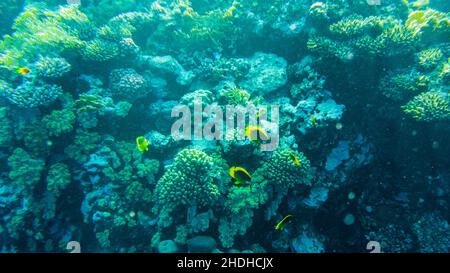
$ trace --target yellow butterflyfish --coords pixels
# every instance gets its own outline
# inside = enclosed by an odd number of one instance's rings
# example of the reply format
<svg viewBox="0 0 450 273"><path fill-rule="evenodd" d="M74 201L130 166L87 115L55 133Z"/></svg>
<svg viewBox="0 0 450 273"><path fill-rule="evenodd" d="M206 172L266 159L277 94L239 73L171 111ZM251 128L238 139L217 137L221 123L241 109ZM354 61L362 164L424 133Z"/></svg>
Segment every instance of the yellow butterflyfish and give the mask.
<svg viewBox="0 0 450 273"><path fill-rule="evenodd" d="M26 74L30 73L30 69L26 67L22 67L22 68L17 69L17 72L22 75L28 75Z"/></svg>
<svg viewBox="0 0 450 273"><path fill-rule="evenodd" d="M148 148L149 144L148 140L144 137L142 136L140 136L136 138L136 141L137 147L141 153L148 152Z"/></svg>
<svg viewBox="0 0 450 273"><path fill-rule="evenodd" d="M281 232L284 228L287 221L292 219L293 217L294 216L290 215L290 214L285 217L275 226L275 230L280 230Z"/></svg>
<svg viewBox="0 0 450 273"><path fill-rule="evenodd" d="M294 163L296 166L300 166L300 162L299 160L293 152L290 153L290 158Z"/></svg>
<svg viewBox="0 0 450 273"><path fill-rule="evenodd" d="M239 185L240 184L246 183L250 181L251 181L251 176L249 172L245 169L241 167L232 167L229 169L229 173L232 178L232 180L235 184Z"/></svg>
<svg viewBox="0 0 450 273"><path fill-rule="evenodd" d="M255 143L258 144L262 141L265 141L270 139L270 137L269 135L262 127L258 126L250 125L252 126L247 126L245 130L245 133L248 138Z"/></svg>

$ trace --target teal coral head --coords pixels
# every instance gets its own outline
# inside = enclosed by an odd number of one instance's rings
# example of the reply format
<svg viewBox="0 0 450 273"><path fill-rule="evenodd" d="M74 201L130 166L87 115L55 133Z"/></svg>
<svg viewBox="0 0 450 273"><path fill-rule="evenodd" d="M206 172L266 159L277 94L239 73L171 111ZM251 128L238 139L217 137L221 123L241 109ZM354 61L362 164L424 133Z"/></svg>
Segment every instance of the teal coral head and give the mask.
<svg viewBox="0 0 450 273"><path fill-rule="evenodd" d="M12 170L9 173L9 177L15 185L19 186L34 187L40 180L41 173L43 170L45 164L43 160L39 159L32 158L26 151L20 148L16 148L13 153L8 159L8 164Z"/></svg>
<svg viewBox="0 0 450 273"><path fill-rule="evenodd" d="M11 103L16 105L22 108L33 108L41 106L46 106L54 102L63 92L61 87L57 85L52 84L48 84L37 80L32 81L27 79L26 81L14 89L8 88L3 89L1 95L8 99Z"/></svg>
<svg viewBox="0 0 450 273"><path fill-rule="evenodd" d="M216 174L225 172L219 165L215 163L215 159L204 152L196 149L183 149L176 157L174 162L157 183L155 191L157 202L160 207L173 208L180 205L185 206L199 205L204 206L209 206L215 203L219 198L221 194Z"/></svg>
<svg viewBox="0 0 450 273"><path fill-rule="evenodd" d="M125 98L130 101L134 101L137 99L144 97L148 94L148 84L146 79L141 75L137 73L135 69L130 68L126 69L116 69L111 71L109 79L110 79L110 87L114 97Z"/></svg>
<svg viewBox="0 0 450 273"><path fill-rule="evenodd" d="M438 92L425 92L418 95L402 107L403 111L413 118L419 121L424 121L428 122L437 121L441 120L450 121L450 97L448 93Z"/></svg>
<svg viewBox="0 0 450 273"><path fill-rule="evenodd" d="M117 43L102 39L94 39L94 40L86 42L84 47L82 51L82 56L86 61L101 62L108 61L113 59L119 56L120 50L119 46Z"/></svg>
<svg viewBox="0 0 450 273"><path fill-rule="evenodd" d="M34 65L36 72L37 75L44 78L60 78L71 70L71 65L63 58L41 57Z"/></svg>
<svg viewBox="0 0 450 273"><path fill-rule="evenodd" d="M302 153L293 151L289 148L279 148L263 166L264 170L264 177L269 181L267 182L282 191L286 190L300 184L305 185L311 185L311 181L309 173L311 166L309 161ZM293 155L298 161L298 165L292 158Z"/></svg>
<svg viewBox="0 0 450 273"><path fill-rule="evenodd" d="M75 122L76 117L74 112L70 109L67 108L62 110L54 110L51 114L44 117L42 121L45 126L49 132L49 136L59 136L65 133L71 132L73 130L73 126Z"/></svg>

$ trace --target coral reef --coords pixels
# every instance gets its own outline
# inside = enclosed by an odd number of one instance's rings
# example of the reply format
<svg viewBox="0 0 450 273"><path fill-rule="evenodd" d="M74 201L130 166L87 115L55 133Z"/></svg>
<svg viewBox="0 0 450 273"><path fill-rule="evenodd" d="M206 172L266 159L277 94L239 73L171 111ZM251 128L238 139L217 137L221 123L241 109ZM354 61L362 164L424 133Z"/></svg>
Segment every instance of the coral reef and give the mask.
<svg viewBox="0 0 450 273"><path fill-rule="evenodd" d="M201 151L194 149L186 149L177 154L174 162L161 178L156 185L155 192L157 199L157 203L163 208L170 209L180 205L187 206L193 205L206 206L211 206L217 201L220 196L220 188L217 180L220 176L220 166L216 165L213 158ZM211 171L215 169L217 171Z"/></svg>
<svg viewBox="0 0 450 273"><path fill-rule="evenodd" d="M372 5L374 1L296 1L292 0L254 1L158 0L154 1L128 0L45 1L4 0L0 4L0 178L0 252L67 252L67 242L79 241L83 252L155 252L162 253L369 252L365 245L370 241L379 242L382 252L449 252L449 170L450 72L449 13L444 1L410 1L384 0L381 5ZM180 121L189 134L203 132L203 139L177 139L174 124ZM251 138L252 130L259 132L259 139ZM260 149L270 143L275 145L272 150Z"/></svg>
<svg viewBox="0 0 450 273"><path fill-rule="evenodd" d="M450 95L440 92L426 92L418 95L412 100L402 107L404 112L408 114L415 119L421 121L450 120Z"/></svg>
<svg viewBox="0 0 450 273"><path fill-rule="evenodd" d="M2 92L2 96L6 98L13 104L18 106L22 108L32 108L42 106L46 106L54 102L63 91L62 91L61 87L53 84L49 84L38 81L33 82L28 80L23 83L14 89L7 89Z"/></svg>
<svg viewBox="0 0 450 273"><path fill-rule="evenodd" d="M118 69L112 71L110 75L110 83L112 92L114 96L125 98L131 101L138 99L147 95L147 83L144 77L140 75L133 69Z"/></svg>

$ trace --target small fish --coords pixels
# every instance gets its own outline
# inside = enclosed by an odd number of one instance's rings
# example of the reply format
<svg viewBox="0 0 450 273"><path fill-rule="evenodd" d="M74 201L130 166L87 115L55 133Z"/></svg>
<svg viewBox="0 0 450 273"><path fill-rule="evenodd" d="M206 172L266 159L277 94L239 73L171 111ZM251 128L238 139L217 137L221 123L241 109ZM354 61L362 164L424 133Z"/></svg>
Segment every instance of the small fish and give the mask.
<svg viewBox="0 0 450 273"><path fill-rule="evenodd" d="M136 138L137 147L141 153L148 152L148 148L149 144L148 140L144 137L142 136L140 136Z"/></svg>
<svg viewBox="0 0 450 273"><path fill-rule="evenodd" d="M317 123L314 115L312 115L310 119L312 127L316 127L317 125Z"/></svg>
<svg viewBox="0 0 450 273"><path fill-rule="evenodd" d="M23 68L19 68L17 71L19 74L24 75L28 75L26 74L30 73L31 70L30 69L26 67L21 67Z"/></svg>
<svg viewBox="0 0 450 273"><path fill-rule="evenodd" d="M289 214L285 217L275 226L275 230L280 230L281 232L284 228L287 221L292 219L293 216Z"/></svg>
<svg viewBox="0 0 450 273"><path fill-rule="evenodd" d="M232 182L233 180L234 184L239 185L250 182L251 180L251 176L249 172L245 169L241 167L232 167L229 169L229 173L232 178Z"/></svg>
<svg viewBox="0 0 450 273"><path fill-rule="evenodd" d="M263 128L259 126L255 126L251 125L246 127L245 132L246 136L253 142L258 145L261 141L265 141L270 139L269 135ZM263 136L263 138L260 137Z"/></svg>
<svg viewBox="0 0 450 273"><path fill-rule="evenodd" d="M298 158L297 158L293 152L290 153L290 158L296 166L300 166L300 162Z"/></svg>
<svg viewBox="0 0 450 273"><path fill-rule="evenodd" d="M234 16L233 15L233 13L236 9L236 4L237 4L235 1L231 4L233 5L229 8L228 9L224 14L224 16L223 17L225 18Z"/></svg>

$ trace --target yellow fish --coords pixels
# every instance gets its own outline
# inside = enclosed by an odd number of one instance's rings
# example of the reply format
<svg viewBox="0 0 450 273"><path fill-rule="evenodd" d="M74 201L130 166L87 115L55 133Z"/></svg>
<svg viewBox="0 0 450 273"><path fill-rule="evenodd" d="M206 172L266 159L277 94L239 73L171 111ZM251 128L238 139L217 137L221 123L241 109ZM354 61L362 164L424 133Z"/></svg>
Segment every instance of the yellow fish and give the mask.
<svg viewBox="0 0 450 273"><path fill-rule="evenodd" d="M148 152L148 148L149 144L148 140L144 137L142 136L140 136L136 138L137 147L141 153Z"/></svg>
<svg viewBox="0 0 450 273"><path fill-rule="evenodd" d="M268 140L270 139L269 135L262 127L258 126L250 125L252 126L247 126L245 130L245 133L248 138L256 144L258 144L262 141ZM260 137L263 136L263 138Z"/></svg>
<svg viewBox="0 0 450 273"><path fill-rule="evenodd" d="M223 17L225 18L234 16L233 15L233 13L236 9L236 4L237 4L235 1L231 4L233 5L229 8L228 9L224 14L224 16Z"/></svg>
<svg viewBox="0 0 450 273"><path fill-rule="evenodd" d="M300 166L300 162L298 158L297 158L293 152L290 153L290 158L294 163L296 166Z"/></svg>
<svg viewBox="0 0 450 273"><path fill-rule="evenodd" d="M251 176L249 172L245 169L241 167L232 167L229 169L229 173L232 178L232 181L237 185L249 182L250 180L251 182Z"/></svg>
<svg viewBox="0 0 450 273"><path fill-rule="evenodd" d="M291 219L293 216L289 214L285 217L275 226L275 230L279 230L281 231L283 230L285 225L287 221Z"/></svg>
<svg viewBox="0 0 450 273"><path fill-rule="evenodd" d="M19 68L17 71L19 74L24 75L28 75L26 74L30 73L30 69L26 67L21 67L23 68Z"/></svg>
<svg viewBox="0 0 450 273"><path fill-rule="evenodd" d="M318 126L317 125L317 123L314 115L312 115L310 121L311 121L311 125L314 127Z"/></svg>

